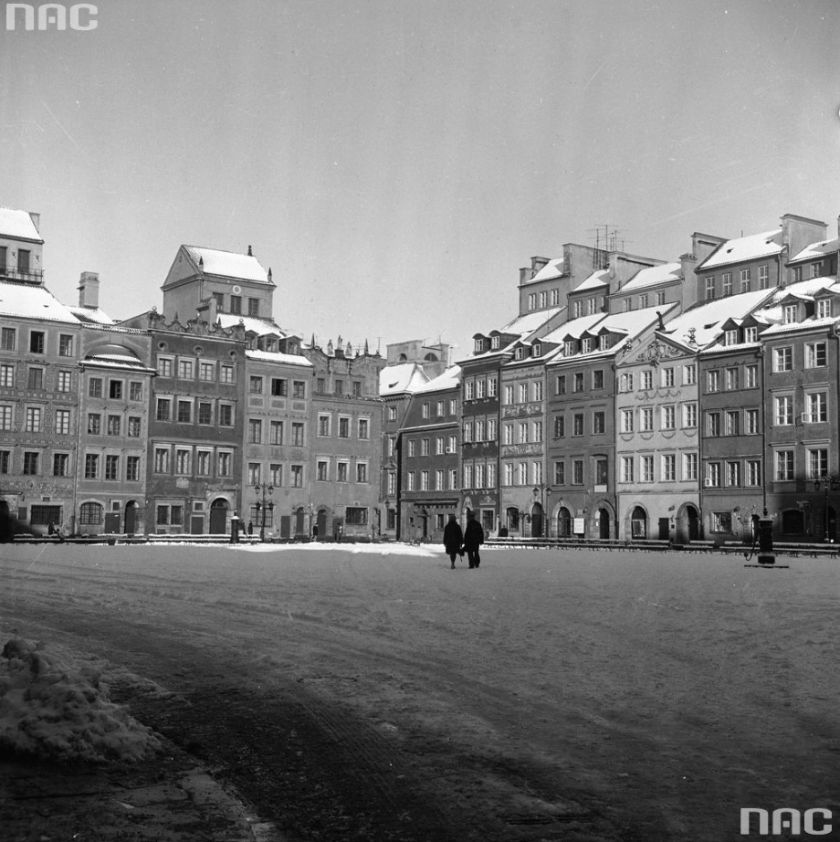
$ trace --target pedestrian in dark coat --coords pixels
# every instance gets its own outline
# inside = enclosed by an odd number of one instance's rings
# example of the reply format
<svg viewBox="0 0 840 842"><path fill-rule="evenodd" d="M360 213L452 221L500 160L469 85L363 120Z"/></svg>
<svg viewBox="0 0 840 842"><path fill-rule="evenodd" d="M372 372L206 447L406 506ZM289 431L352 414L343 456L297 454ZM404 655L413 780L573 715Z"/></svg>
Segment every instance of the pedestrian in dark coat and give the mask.
<svg viewBox="0 0 840 842"><path fill-rule="evenodd" d="M467 553L470 568L478 568L480 564L479 546L483 544L484 538L483 530L480 524L475 518L474 512L470 511L467 516L467 523L464 536L464 548Z"/></svg>
<svg viewBox="0 0 840 842"><path fill-rule="evenodd" d="M444 529L443 540L445 549L450 558L452 570L455 568L455 559L456 555L463 555L463 532L454 514L450 514L449 520Z"/></svg>

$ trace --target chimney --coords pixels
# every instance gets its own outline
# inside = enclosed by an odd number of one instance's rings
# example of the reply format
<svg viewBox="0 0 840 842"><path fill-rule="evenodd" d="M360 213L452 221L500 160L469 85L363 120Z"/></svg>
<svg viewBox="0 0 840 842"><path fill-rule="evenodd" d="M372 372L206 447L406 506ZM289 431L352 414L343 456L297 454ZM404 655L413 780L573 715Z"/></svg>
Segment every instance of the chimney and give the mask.
<svg viewBox="0 0 840 842"><path fill-rule="evenodd" d="M549 263L549 258L537 256L531 256L531 264L532 276L535 275L545 267Z"/></svg>
<svg viewBox="0 0 840 842"><path fill-rule="evenodd" d="M91 309L97 309L99 305L99 277L97 272L85 271L81 273L80 282L78 287L79 293L79 306Z"/></svg>

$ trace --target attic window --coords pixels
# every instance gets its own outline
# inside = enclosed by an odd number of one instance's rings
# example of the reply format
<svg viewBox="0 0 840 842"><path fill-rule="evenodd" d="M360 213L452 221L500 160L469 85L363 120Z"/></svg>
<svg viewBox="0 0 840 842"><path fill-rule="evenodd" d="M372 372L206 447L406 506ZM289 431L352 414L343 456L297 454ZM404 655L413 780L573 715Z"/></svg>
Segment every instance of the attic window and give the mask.
<svg viewBox="0 0 840 842"><path fill-rule="evenodd" d="M499 335L494 335L491 340L491 349L496 350L500 348L500 344L501 338Z"/></svg>
<svg viewBox="0 0 840 842"><path fill-rule="evenodd" d="M535 343L532 348L532 354L535 358L541 356L542 352L540 343Z"/></svg>
<svg viewBox="0 0 840 842"><path fill-rule="evenodd" d="M758 328L755 326L752 326L744 328L744 341L750 343L758 341Z"/></svg>
<svg viewBox="0 0 840 842"><path fill-rule="evenodd" d="M484 338L476 338L475 341L474 352L478 354L484 351Z"/></svg>
<svg viewBox="0 0 840 842"><path fill-rule="evenodd" d="M738 343L738 333L737 329L730 329L725 331L724 340L724 345L729 346L734 345Z"/></svg>
<svg viewBox="0 0 840 842"><path fill-rule="evenodd" d="M564 344L564 352L566 356L572 356L575 352L575 340L567 340Z"/></svg>
<svg viewBox="0 0 840 842"><path fill-rule="evenodd" d="M593 341L591 337L586 337L582 339L582 353L590 353L593 349Z"/></svg>
<svg viewBox="0 0 840 842"><path fill-rule="evenodd" d="M783 309L783 324L790 324L798 321L798 304L786 304Z"/></svg>
<svg viewBox="0 0 840 842"><path fill-rule="evenodd" d="M517 360L521 360L525 358L525 349L522 345L516 349L516 358Z"/></svg>

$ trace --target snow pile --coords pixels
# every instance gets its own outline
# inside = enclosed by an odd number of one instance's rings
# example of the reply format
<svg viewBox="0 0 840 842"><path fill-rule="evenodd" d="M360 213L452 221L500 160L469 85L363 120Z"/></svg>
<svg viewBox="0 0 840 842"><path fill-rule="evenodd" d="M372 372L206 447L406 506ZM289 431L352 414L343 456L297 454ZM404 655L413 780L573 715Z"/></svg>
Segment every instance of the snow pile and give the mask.
<svg viewBox="0 0 840 842"><path fill-rule="evenodd" d="M39 644L16 637L5 643L0 660L0 749L47 759L100 761L113 760L138 760L158 751L162 747L153 732L132 718L124 708L110 702L95 670L74 667L57 656L45 653Z"/></svg>

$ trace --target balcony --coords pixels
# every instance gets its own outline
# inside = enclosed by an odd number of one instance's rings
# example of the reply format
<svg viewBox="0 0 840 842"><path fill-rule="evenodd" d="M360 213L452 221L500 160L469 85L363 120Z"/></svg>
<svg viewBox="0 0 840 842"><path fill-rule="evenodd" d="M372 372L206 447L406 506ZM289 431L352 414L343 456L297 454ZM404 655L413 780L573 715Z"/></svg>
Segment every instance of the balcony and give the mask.
<svg viewBox="0 0 840 842"><path fill-rule="evenodd" d="M22 283L33 283L42 284L44 275L43 270L37 271L20 271L4 265L0 264L0 280Z"/></svg>

